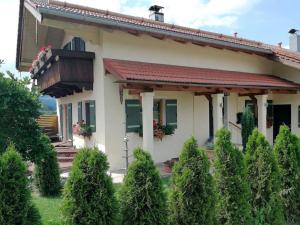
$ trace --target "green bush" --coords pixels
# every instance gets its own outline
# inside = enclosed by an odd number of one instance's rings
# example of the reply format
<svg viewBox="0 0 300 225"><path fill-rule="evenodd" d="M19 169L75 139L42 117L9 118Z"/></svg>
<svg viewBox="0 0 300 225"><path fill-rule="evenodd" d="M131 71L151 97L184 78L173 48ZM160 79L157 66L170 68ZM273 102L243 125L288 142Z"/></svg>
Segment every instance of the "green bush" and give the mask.
<svg viewBox="0 0 300 225"><path fill-rule="evenodd" d="M10 145L2 156L0 160L0 175L1 179L0 186L0 225L14 225L18 224L33 225L41 225L40 217L38 212L31 201L31 195L30 190L28 184L28 180L26 176L26 167L22 160L21 156L15 150L14 146ZM32 216L33 210L34 212L34 216Z"/></svg>
<svg viewBox="0 0 300 225"><path fill-rule="evenodd" d="M215 154L215 168L216 170L215 175L217 190L217 200L216 213L218 222L223 225L232 225L241 224L245 225L252 224L251 212L249 200L250 191L245 179L246 177L245 163L243 155L231 142L231 135L229 131L225 129L221 129L217 134L217 138L215 146L216 153Z"/></svg>
<svg viewBox="0 0 300 225"><path fill-rule="evenodd" d="M215 189L212 175L210 173L210 164L206 152L203 150L198 148L197 142L193 137L184 143L183 149L179 158L179 162L175 164L172 177L170 204L170 221L172 225L212 225L215 221Z"/></svg>
<svg viewBox="0 0 300 225"><path fill-rule="evenodd" d="M293 135L287 126L281 126L278 136L276 138L274 148L275 156L279 166L279 170L281 174L281 185L280 189L283 200L284 209L286 218L290 224L300 224L300 165L298 161L299 155L297 145L297 136Z"/></svg>
<svg viewBox="0 0 300 225"><path fill-rule="evenodd" d="M24 160L29 160L33 162L39 161L43 156L43 151L36 144L38 141L41 132L38 124L36 120L39 116L40 103L38 98L40 93L36 90L31 90L28 88L30 83L30 78L18 79L11 73L8 71L6 75L0 71L0 88L1 92L0 105L0 154L5 151L10 142L14 143L17 151L21 154Z"/></svg>
<svg viewBox="0 0 300 225"><path fill-rule="evenodd" d="M242 141L243 149L245 152L247 141L248 143L248 139L255 127L255 121L254 116L249 107L246 107L244 112L243 112L241 120L241 124L242 130L241 129L242 137Z"/></svg>
<svg viewBox="0 0 300 225"><path fill-rule="evenodd" d="M71 225L84 225L88 224L95 225L113 225L117 223L118 208L114 193L114 189L111 177L107 174L109 166L105 154L100 151L96 148L84 148L79 151L74 160L70 175L66 183L64 191L63 205L62 207L64 224Z"/></svg>
<svg viewBox="0 0 300 225"><path fill-rule="evenodd" d="M61 191L60 175L59 171L59 167L57 159L57 154L54 148L49 139L47 135L42 135L40 140L40 144L41 148L45 151L45 153L44 157L41 162L37 163L35 167L34 176L36 185L39 191L42 196L50 196L54 197L60 195Z"/></svg>
<svg viewBox="0 0 300 225"><path fill-rule="evenodd" d="M145 152L140 149L136 149L134 152L135 161L129 166L128 173L124 179L124 184L121 191L121 203L122 225L163 225L167 224L167 211L166 198L163 189L162 182L160 178L159 173L155 166L150 154Z"/></svg>
<svg viewBox="0 0 300 225"><path fill-rule="evenodd" d="M247 172L247 180L250 185L251 193L251 197L250 202L252 210L252 214L254 218L258 224L265 224L280 225L284 224L284 218L282 206L282 202L279 193L280 178L279 176L278 165L275 159L272 149L268 142L262 134L255 128L248 140L246 147L246 157L245 157Z"/></svg>

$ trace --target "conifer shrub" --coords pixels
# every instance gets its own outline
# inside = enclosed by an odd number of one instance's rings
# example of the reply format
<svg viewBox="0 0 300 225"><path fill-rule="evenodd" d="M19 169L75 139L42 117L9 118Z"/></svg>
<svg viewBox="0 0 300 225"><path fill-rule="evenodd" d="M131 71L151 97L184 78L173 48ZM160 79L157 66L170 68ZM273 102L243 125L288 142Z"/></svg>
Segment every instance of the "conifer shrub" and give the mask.
<svg viewBox="0 0 300 225"><path fill-rule="evenodd" d="M176 225L210 225L215 223L215 189L212 175L210 173L210 164L206 152L202 149L198 148L197 142L195 138L191 138L185 142L178 161L175 165L173 170L170 199L170 223Z"/></svg>
<svg viewBox="0 0 300 225"><path fill-rule="evenodd" d="M252 215L255 220L255 224L264 224L281 225L285 223L284 218L281 198L279 193L280 189L280 177L278 169L278 165L276 161L271 147L268 142L262 134L256 129L254 129L248 140L246 147L246 154L245 158L247 171L247 180L249 185L250 183L251 197L250 202L252 210Z"/></svg>
<svg viewBox="0 0 300 225"><path fill-rule="evenodd" d="M40 225L41 223L39 214L35 207L31 201L31 195L26 174L26 167L22 160L21 156L16 151L14 145L9 145L5 153L1 156L0 163L0 175L1 179L0 186L0 224L11 225L21 224L30 225ZM34 210L34 216L31 214Z"/></svg>
<svg viewBox="0 0 300 225"><path fill-rule="evenodd" d="M245 110L242 115L241 121L241 125L242 131L241 129L242 137L242 141L243 149L245 152L246 148L246 145L248 141L248 139L255 127L255 121L254 116L250 108L247 106L245 109Z"/></svg>
<svg viewBox="0 0 300 225"><path fill-rule="evenodd" d="M100 151L96 148L82 148L77 154L74 160L70 175L65 185L65 188L63 194L63 204L62 208L63 216L63 223L69 225L84 225L88 224L99 225L114 225L117 223L118 209L118 205L114 193L114 189L111 177L107 174L109 167L106 155Z"/></svg>
<svg viewBox="0 0 300 225"><path fill-rule="evenodd" d="M226 225L242 224L245 225L252 224L251 210L249 202L250 192L248 184L246 182L246 174L245 161L243 155L231 142L231 135L229 131L225 129L222 129L217 132L217 138L215 146L215 176L217 191L217 197L216 216L219 224Z"/></svg>
<svg viewBox="0 0 300 225"><path fill-rule="evenodd" d="M166 199L159 173L155 166L150 154L140 149L136 149L134 152L134 160L129 167L128 172L124 179L124 184L121 191L121 207L122 225L163 225L167 224L167 210Z"/></svg>
<svg viewBox="0 0 300 225"><path fill-rule="evenodd" d="M45 153L43 159L35 165L34 177L36 186L42 196L54 197L60 195L61 191L61 186L59 168L57 157L57 154L55 150L48 137L44 133L41 137L40 142L41 148L43 148Z"/></svg>
<svg viewBox="0 0 300 225"><path fill-rule="evenodd" d="M278 163L281 176L281 183L280 190L283 201L284 211L286 219L290 224L300 224L300 165L298 161L297 137L293 134L291 132L288 127L284 125L280 127L279 135L276 138L274 147L275 157Z"/></svg>

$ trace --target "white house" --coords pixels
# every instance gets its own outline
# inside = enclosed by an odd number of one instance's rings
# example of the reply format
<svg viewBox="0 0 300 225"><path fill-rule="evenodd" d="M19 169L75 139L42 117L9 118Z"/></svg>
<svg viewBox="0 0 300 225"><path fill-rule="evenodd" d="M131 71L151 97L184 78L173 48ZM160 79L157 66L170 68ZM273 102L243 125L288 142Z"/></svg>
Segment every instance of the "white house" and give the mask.
<svg viewBox="0 0 300 225"><path fill-rule="evenodd" d="M188 138L193 135L203 147L209 145L218 129L224 126L231 130L234 143L241 144L240 116L246 105L251 106L256 117L259 130L264 133L271 144L278 132L279 126L284 123L291 127L292 131L300 136L300 54L295 51L300 51L300 37L297 30L290 30L291 50L241 38L236 34L231 36L163 23L163 15L158 6L151 7L152 13L151 19L140 18L51 0L21 0L20 9L17 51L17 68L21 71L28 71L41 47L51 45L51 47L43 51L30 69L33 77L43 93L56 97L60 127L60 134L63 140L72 140L75 147L88 146L97 146L107 154L112 171L125 167L124 136L128 136L128 146L131 154L133 149L140 146L151 153L156 162L162 162L178 156L183 143ZM81 120L85 121L93 131L90 139L72 133L72 126ZM163 131L168 134L173 127L175 133L161 138L154 137L154 121L164 127ZM161 136L162 130L157 129L156 136Z"/></svg>

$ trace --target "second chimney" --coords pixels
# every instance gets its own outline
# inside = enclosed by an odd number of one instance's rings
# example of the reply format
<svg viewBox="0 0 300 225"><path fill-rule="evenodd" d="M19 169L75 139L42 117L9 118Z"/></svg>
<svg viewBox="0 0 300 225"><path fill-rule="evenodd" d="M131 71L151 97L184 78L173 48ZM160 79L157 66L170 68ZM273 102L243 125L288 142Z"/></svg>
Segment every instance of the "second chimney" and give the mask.
<svg viewBox="0 0 300 225"><path fill-rule="evenodd" d="M289 31L290 35L290 42L289 44L290 50L298 52L300 52L300 31L295 29L292 29Z"/></svg>
<svg viewBox="0 0 300 225"><path fill-rule="evenodd" d="M164 22L164 12L163 14L161 10L164 8L164 7L156 5L154 5L149 8L150 14L150 19L152 19L156 21Z"/></svg>

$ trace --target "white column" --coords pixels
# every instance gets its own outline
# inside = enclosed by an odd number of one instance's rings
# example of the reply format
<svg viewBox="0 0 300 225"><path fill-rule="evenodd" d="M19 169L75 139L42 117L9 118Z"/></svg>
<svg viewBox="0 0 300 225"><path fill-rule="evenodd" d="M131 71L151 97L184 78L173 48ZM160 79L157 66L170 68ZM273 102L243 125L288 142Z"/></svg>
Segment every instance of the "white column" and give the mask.
<svg viewBox="0 0 300 225"><path fill-rule="evenodd" d="M257 101L258 113L258 129L262 134L266 136L267 134L267 117L266 119L267 115L267 101L268 95L259 95L257 96L256 97Z"/></svg>
<svg viewBox="0 0 300 225"><path fill-rule="evenodd" d="M213 108L213 119L214 131L215 135L216 133L219 129L223 128L223 112L222 114L223 106L223 100L224 94L214 94L213 96L212 94Z"/></svg>
<svg viewBox="0 0 300 225"><path fill-rule="evenodd" d="M228 129L229 129L229 94L225 94L227 95L224 95L224 107L223 105L224 111L224 127Z"/></svg>
<svg viewBox="0 0 300 225"><path fill-rule="evenodd" d="M142 108L143 128L143 150L148 151L152 156L153 157L154 150L154 146L153 127L153 107L154 93L152 92L143 92L142 94L141 92L142 102Z"/></svg>

